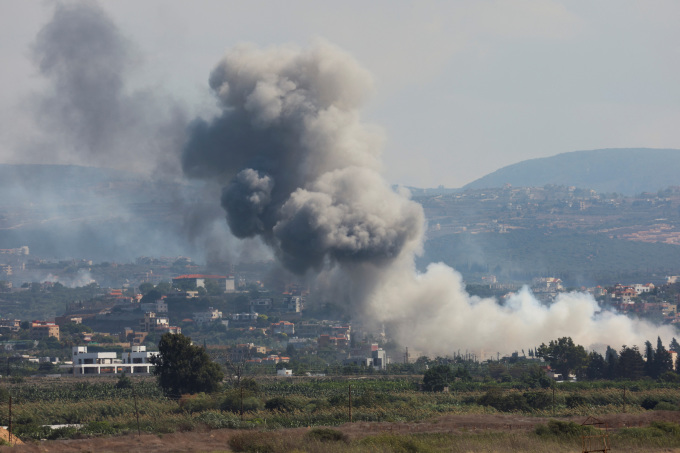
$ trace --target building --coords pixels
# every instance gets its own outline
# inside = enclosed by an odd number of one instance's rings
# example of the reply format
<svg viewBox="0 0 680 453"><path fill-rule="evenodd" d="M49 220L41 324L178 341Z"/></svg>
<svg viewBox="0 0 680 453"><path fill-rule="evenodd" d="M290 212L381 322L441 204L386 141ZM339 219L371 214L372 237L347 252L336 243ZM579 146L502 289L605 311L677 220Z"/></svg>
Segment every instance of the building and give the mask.
<svg viewBox="0 0 680 453"><path fill-rule="evenodd" d="M173 278L173 286L186 290L191 290L202 287L205 288L206 281L209 280L216 282L224 292L234 292L235 290L234 275L223 276L217 275L193 274L187 274L186 275L182 275Z"/></svg>
<svg viewBox="0 0 680 453"><path fill-rule="evenodd" d="M19 319L0 319L0 329L7 329L13 332L16 332L20 330L20 326L21 322Z"/></svg>
<svg viewBox="0 0 680 453"><path fill-rule="evenodd" d="M298 313L302 312L303 308L303 303L301 298L296 296L291 296L284 299L283 304L287 313Z"/></svg>
<svg viewBox="0 0 680 453"><path fill-rule="evenodd" d="M279 334L283 333L287 335L291 335L295 334L295 327L294 323L289 322L285 321L281 321L276 323L271 324L271 328L274 334Z"/></svg>
<svg viewBox="0 0 680 453"><path fill-rule="evenodd" d="M109 374L127 373L131 374L140 373L149 374L153 366L148 360L158 353L155 352L147 352L145 346L133 346L131 352L125 354L122 359L117 358L116 352L97 352L89 353L86 346L77 346L72 348L72 367L74 375Z"/></svg>
<svg viewBox="0 0 680 453"><path fill-rule="evenodd" d="M542 277L533 279L532 290L536 292L556 292L563 291L562 280L558 278L550 277Z"/></svg>
<svg viewBox="0 0 680 453"><path fill-rule="evenodd" d="M251 312L266 313L272 309L273 303L271 298L261 298L255 299L250 301L250 308Z"/></svg>
<svg viewBox="0 0 680 453"><path fill-rule="evenodd" d="M153 312L159 314L164 314L168 313L168 306L164 299L160 299L153 302L147 303L141 303L140 306L142 312Z"/></svg>
<svg viewBox="0 0 680 453"><path fill-rule="evenodd" d="M353 348L348 359L343 360L343 364L352 364L363 367L367 367L371 366L376 370L385 370L389 363L389 359L386 354L386 351L381 348L375 343L368 343L360 345L358 348Z"/></svg>
<svg viewBox="0 0 680 453"><path fill-rule="evenodd" d="M194 312L192 316L194 321L198 324L210 323L217 321L221 321L223 316L222 312L217 310L210 306L207 311L203 312Z"/></svg>
<svg viewBox="0 0 680 453"><path fill-rule="evenodd" d="M43 339L51 337L56 338L58 341L60 338L60 333L59 326L53 322L41 321L33 321L31 324L30 331L33 338L38 339Z"/></svg>
<svg viewBox="0 0 680 453"><path fill-rule="evenodd" d="M175 334L181 333L181 328L176 326L169 326L169 318L165 316L159 316L153 312L146 312L144 318L140 320L140 330L143 332L167 332Z"/></svg>

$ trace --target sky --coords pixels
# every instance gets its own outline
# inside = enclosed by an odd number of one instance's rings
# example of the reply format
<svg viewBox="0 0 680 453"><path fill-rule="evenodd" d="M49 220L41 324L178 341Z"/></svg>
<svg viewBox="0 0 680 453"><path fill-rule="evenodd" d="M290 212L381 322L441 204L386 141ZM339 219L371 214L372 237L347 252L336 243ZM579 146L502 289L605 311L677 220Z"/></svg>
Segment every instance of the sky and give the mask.
<svg viewBox="0 0 680 453"><path fill-rule="evenodd" d="M352 55L373 77L373 93L362 111L362 119L383 129L383 172L390 183L424 187L459 187L500 168L524 160L578 150L625 147L680 148L677 126L680 122L680 30L677 26L680 3L673 1L574 1L526 0L321 2L311 1L144 0L119 0L100 3L133 48L136 61L127 89L149 88L170 96L193 116L214 114L216 102L208 87L208 76L227 49L247 41L262 47L288 45L304 48L322 38ZM47 85L30 56L38 32L53 16L55 1L0 0L0 163L27 163L22 151L24 142L40 132L27 106ZM41 163L66 163L47 157Z"/></svg>

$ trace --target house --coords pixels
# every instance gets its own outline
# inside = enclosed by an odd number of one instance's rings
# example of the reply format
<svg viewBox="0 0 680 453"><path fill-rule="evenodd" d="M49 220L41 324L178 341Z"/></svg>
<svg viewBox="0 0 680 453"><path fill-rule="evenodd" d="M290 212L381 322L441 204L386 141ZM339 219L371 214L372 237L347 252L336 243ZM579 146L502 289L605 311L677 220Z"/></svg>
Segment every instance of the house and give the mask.
<svg viewBox="0 0 680 453"><path fill-rule="evenodd" d="M221 321L223 316L222 312L217 310L210 306L207 311L203 312L194 312L192 316L194 321L199 324L209 323L217 321Z"/></svg>
<svg viewBox="0 0 680 453"><path fill-rule="evenodd" d="M140 330L143 332L167 332L177 334L181 333L181 328L176 326L169 326L169 318L165 316L159 316L154 312L148 312L144 314L144 318L140 320Z"/></svg>
<svg viewBox="0 0 680 453"><path fill-rule="evenodd" d="M293 335L295 332L295 327L294 323L289 322L285 321L281 321L276 323L272 323L271 326L273 333L278 334L283 333L287 335Z"/></svg>
<svg viewBox="0 0 680 453"><path fill-rule="evenodd" d="M109 374L128 373L132 374L139 373L150 374L152 365L148 360L158 353L153 352L147 352L145 346L133 346L131 351L124 355L122 359L117 358L116 352L88 352L87 346L77 346L72 348L72 369L74 375Z"/></svg>
<svg viewBox="0 0 680 453"><path fill-rule="evenodd" d="M343 362L346 364L355 364L359 366L372 366L377 370L384 370L389 362L389 359L386 354L386 351L379 347L378 343L364 343L356 347L352 348L350 352L350 357Z"/></svg>
<svg viewBox="0 0 680 453"><path fill-rule="evenodd" d="M271 298L260 298L258 299L254 299L249 302L251 312L266 313L272 309L273 302Z"/></svg>
<svg viewBox="0 0 680 453"><path fill-rule="evenodd" d="M360 353L354 350L350 357L344 360L342 364L349 365L356 365L362 367L372 367L376 370L385 370L389 361L385 350L377 347L377 345L370 345L377 348L370 348L370 350L365 348L360 348Z"/></svg>
<svg viewBox="0 0 680 453"><path fill-rule="evenodd" d="M302 312L303 308L303 302L301 297L295 296L291 296L284 299L283 304L285 312L290 313L298 313Z"/></svg>
<svg viewBox="0 0 680 453"><path fill-rule="evenodd" d="M633 289L634 289L637 295L643 294L644 293L648 293L652 292L655 288L655 285L651 283L646 283L648 284L637 284L633 285Z"/></svg>
<svg viewBox="0 0 680 453"><path fill-rule="evenodd" d="M140 306L142 312L153 312L159 314L164 314L168 313L168 306L166 300L160 299L153 302L147 303L141 303Z"/></svg>
<svg viewBox="0 0 680 453"><path fill-rule="evenodd" d="M556 292L561 291L564 289L562 285L562 280L558 278L550 277L544 277L540 278L534 278L532 288L536 292Z"/></svg>
<svg viewBox="0 0 680 453"><path fill-rule="evenodd" d="M20 326L21 322L19 319L0 319L0 329L7 329L13 332L17 332L20 330Z"/></svg>
<svg viewBox="0 0 680 453"><path fill-rule="evenodd" d="M234 276L232 275L225 276L217 275L193 274L188 274L182 275L173 278L173 286L186 290L191 290L202 287L205 288L205 284L206 280L211 280L217 283L219 287L224 289L224 292L234 292L235 290Z"/></svg>
<svg viewBox="0 0 680 453"><path fill-rule="evenodd" d="M59 326L53 322L41 321L33 321L31 324L30 331L33 338L39 339L43 339L51 337L56 338L58 341L60 338L60 333Z"/></svg>

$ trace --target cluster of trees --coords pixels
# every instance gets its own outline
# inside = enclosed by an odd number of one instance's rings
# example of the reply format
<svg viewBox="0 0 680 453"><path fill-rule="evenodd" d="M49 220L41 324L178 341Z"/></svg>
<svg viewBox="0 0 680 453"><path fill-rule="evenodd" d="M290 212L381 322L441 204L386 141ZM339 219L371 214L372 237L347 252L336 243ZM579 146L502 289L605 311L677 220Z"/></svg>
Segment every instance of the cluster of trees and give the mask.
<svg viewBox="0 0 680 453"><path fill-rule="evenodd" d="M656 348L647 340L643 354L636 345L631 347L625 345L618 351L608 346L604 356L595 351L587 352L583 346L575 344L570 337L563 337L556 340L550 341L549 345L543 344L537 349L536 354L550 364L551 368L562 375L566 380L571 373L580 379L594 380L603 379L622 379L635 380L647 377L654 379L680 380L680 361L678 361L674 370L671 354L664 346L660 338L657 338ZM674 337L670 345L672 350L680 350L680 345Z"/></svg>

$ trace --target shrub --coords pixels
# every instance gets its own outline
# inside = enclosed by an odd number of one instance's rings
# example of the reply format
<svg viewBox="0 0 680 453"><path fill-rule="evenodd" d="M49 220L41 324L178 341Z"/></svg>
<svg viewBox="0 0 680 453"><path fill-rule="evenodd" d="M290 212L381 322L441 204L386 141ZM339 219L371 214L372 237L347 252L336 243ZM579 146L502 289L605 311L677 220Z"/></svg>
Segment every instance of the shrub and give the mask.
<svg viewBox="0 0 680 453"><path fill-rule="evenodd" d="M191 413L202 412L207 410L216 409L218 405L214 398L204 393L200 393L195 395L184 395L180 398L179 403L180 408Z"/></svg>
<svg viewBox="0 0 680 453"><path fill-rule="evenodd" d="M115 386L115 388L120 389L131 389L133 385L131 379L124 373L122 373L119 378Z"/></svg>
<svg viewBox="0 0 680 453"><path fill-rule="evenodd" d="M239 390L232 390L234 391L227 392L220 405L221 410L233 412L240 412L241 408L241 398ZM243 408L244 412L260 410L264 408L263 402L258 398L244 391L243 400Z"/></svg>
<svg viewBox="0 0 680 453"><path fill-rule="evenodd" d="M365 438L360 441L361 444L367 447L367 450L374 451L386 451L410 453L427 453L434 450L431 448L415 436L401 436L395 435L383 434L376 436L370 436Z"/></svg>
<svg viewBox="0 0 680 453"><path fill-rule="evenodd" d="M575 408L579 407L584 406L588 403L587 402L586 398L578 394L569 394L565 399L565 403L568 408Z"/></svg>
<svg viewBox="0 0 680 453"><path fill-rule="evenodd" d="M80 433L79 433L77 428L73 427L65 426L67 427L62 427L51 430L47 438L47 439L51 440L62 439L68 439L80 437Z"/></svg>
<svg viewBox="0 0 680 453"><path fill-rule="evenodd" d="M103 435L113 434L116 432L115 428L110 425L107 421L92 421L87 424L84 429L87 433Z"/></svg>
<svg viewBox="0 0 680 453"><path fill-rule="evenodd" d="M259 432L242 432L233 435L228 442L229 446L233 451L240 452L265 453L272 453L276 450L271 437L267 433Z"/></svg>
<svg viewBox="0 0 680 453"><path fill-rule="evenodd" d="M295 410L302 410L308 402L299 397L283 397L279 396L267 400L264 407L268 410L284 412L291 412Z"/></svg>
<svg viewBox="0 0 680 453"><path fill-rule="evenodd" d="M640 406L645 409L647 410L651 410L655 408L659 403L659 399L653 397L647 396L641 401Z"/></svg>
<svg viewBox="0 0 680 453"><path fill-rule="evenodd" d="M315 428L307 433L307 437L311 439L316 440L323 442L333 442L342 441L347 442L348 438L346 434L340 431L334 429L328 428Z"/></svg>
<svg viewBox="0 0 680 453"><path fill-rule="evenodd" d="M547 408L552 405L552 396L545 392L527 392L523 395L526 400L528 406L535 410L542 410Z"/></svg>
<svg viewBox="0 0 680 453"><path fill-rule="evenodd" d="M582 426L573 422L554 420L549 420L546 425L538 425L535 429L535 434L542 436L553 436L574 437L586 434L590 434L594 432L594 428L590 426Z"/></svg>
<svg viewBox="0 0 680 453"><path fill-rule="evenodd" d="M655 405L653 409L656 410L660 410L675 411L679 410L679 409L677 405L670 402L664 401L662 401Z"/></svg>
<svg viewBox="0 0 680 453"><path fill-rule="evenodd" d="M656 421L650 424L650 427L663 431L665 433L670 434L676 436L680 436L680 425L672 422Z"/></svg>
<svg viewBox="0 0 680 453"><path fill-rule="evenodd" d="M200 414L196 419L197 421L202 423L212 429L233 428L237 427L239 424L239 420L233 415L230 416L216 411L207 411Z"/></svg>
<svg viewBox="0 0 680 453"><path fill-rule="evenodd" d="M478 404L486 406L490 406L500 411L506 412L515 411L527 411L531 410L524 395L517 392L511 392L504 396L500 389L495 388L490 390L478 400Z"/></svg>

